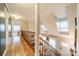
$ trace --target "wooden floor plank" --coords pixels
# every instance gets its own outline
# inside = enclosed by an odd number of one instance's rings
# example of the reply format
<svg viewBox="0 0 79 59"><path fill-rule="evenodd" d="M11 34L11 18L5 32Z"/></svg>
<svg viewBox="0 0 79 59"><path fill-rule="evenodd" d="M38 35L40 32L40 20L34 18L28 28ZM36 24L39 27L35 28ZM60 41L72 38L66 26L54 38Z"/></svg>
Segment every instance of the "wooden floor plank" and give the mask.
<svg viewBox="0 0 79 59"><path fill-rule="evenodd" d="M24 39L22 37L20 44L16 45L16 44L11 45L8 49L7 54L6 52L6 56L33 56L34 55L34 51Z"/></svg>

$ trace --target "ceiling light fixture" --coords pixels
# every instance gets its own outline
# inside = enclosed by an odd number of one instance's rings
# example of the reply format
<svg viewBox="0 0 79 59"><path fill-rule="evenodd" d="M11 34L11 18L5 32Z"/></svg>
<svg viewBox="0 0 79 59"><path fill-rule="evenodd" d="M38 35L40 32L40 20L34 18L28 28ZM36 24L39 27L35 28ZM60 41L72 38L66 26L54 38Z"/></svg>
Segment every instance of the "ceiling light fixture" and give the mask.
<svg viewBox="0 0 79 59"><path fill-rule="evenodd" d="M21 16L13 14L10 16L16 19L22 18L21 17Z"/></svg>

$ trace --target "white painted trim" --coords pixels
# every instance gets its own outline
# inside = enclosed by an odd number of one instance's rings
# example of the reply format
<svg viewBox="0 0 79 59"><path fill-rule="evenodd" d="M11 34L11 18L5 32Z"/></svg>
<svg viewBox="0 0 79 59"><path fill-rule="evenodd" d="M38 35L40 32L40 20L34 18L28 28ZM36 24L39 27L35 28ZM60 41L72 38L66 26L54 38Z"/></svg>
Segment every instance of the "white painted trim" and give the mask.
<svg viewBox="0 0 79 59"><path fill-rule="evenodd" d="M40 23L39 14L39 4L37 3L35 3L35 56L39 56L39 44L37 43L39 43L38 39L40 38L38 37L40 32L39 33L40 29L39 30L40 26L39 28L40 24L38 23Z"/></svg>
<svg viewBox="0 0 79 59"><path fill-rule="evenodd" d="M4 56L6 56L7 50L8 52L8 47L7 47L4 52L3 55Z"/></svg>

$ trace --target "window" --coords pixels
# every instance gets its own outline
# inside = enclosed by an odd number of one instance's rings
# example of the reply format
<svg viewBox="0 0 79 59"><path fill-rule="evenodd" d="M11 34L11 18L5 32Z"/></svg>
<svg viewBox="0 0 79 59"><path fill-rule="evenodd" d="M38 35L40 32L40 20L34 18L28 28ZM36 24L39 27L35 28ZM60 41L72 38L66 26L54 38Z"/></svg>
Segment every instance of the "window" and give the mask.
<svg viewBox="0 0 79 59"><path fill-rule="evenodd" d="M20 31L20 25L14 25L13 28L14 32L16 32Z"/></svg>
<svg viewBox="0 0 79 59"><path fill-rule="evenodd" d="M63 18L61 19L57 19L57 22L56 22L58 30L60 33L68 34L68 25L67 18Z"/></svg>
<svg viewBox="0 0 79 59"><path fill-rule="evenodd" d="M13 27L13 41L15 45L19 44L20 42L20 33L19 35L20 31L20 25L19 24L15 24L14 22Z"/></svg>
<svg viewBox="0 0 79 59"><path fill-rule="evenodd" d="M5 31L5 24L0 24L0 31L3 32Z"/></svg>

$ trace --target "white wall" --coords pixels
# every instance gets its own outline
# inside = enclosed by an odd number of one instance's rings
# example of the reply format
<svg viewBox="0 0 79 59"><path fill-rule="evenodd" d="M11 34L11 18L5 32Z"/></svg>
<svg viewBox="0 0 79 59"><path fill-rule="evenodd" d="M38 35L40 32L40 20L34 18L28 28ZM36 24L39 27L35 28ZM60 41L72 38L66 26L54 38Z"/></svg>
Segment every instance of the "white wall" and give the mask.
<svg viewBox="0 0 79 59"><path fill-rule="evenodd" d="M33 21L26 21L21 19L20 22L21 30L28 31L36 32L35 31L35 22Z"/></svg>
<svg viewBox="0 0 79 59"><path fill-rule="evenodd" d="M75 23L76 11L76 4L71 4L71 5L67 7L67 13L68 19L68 23L69 35L72 39L70 39L71 42L73 43L71 43L73 47L74 45L74 41L75 29Z"/></svg>
<svg viewBox="0 0 79 59"><path fill-rule="evenodd" d="M35 21L28 21L28 30L34 32L35 32Z"/></svg>
<svg viewBox="0 0 79 59"><path fill-rule="evenodd" d="M28 31L28 21L22 20L20 20L20 24L21 28L20 26L21 30Z"/></svg>
<svg viewBox="0 0 79 59"><path fill-rule="evenodd" d="M75 39L74 41L75 28L75 24L76 10L76 4L71 4L71 5L67 7L67 15L68 19L67 17L68 23L69 35L65 35L59 34L60 37L58 38L57 43L57 49L61 51L62 51L63 55L71 55L70 52L70 48L74 48L74 43ZM62 45L62 50L60 50L60 48ZM63 47L62 44L62 43L64 43ZM63 26L63 25L62 24L62 26Z"/></svg>
<svg viewBox="0 0 79 59"><path fill-rule="evenodd" d="M67 12L68 20L68 24L69 34L73 39L74 37L74 35L75 31L74 33L75 27L75 23L76 11L76 4L71 4L71 5L67 7Z"/></svg>
<svg viewBox="0 0 79 59"><path fill-rule="evenodd" d="M43 17L45 18L41 20L44 25L45 25L47 29L49 34L54 35L58 35L58 32L56 24L56 20L55 15L51 14L47 15L46 17Z"/></svg>
<svg viewBox="0 0 79 59"><path fill-rule="evenodd" d="M62 52L64 52L64 55L71 55L70 50L70 48L74 48L74 43L75 39L74 41L75 28L75 23L76 11L76 4L72 4L68 6L67 9L67 15L68 19L67 17L68 23L68 25L69 35L64 35L58 34L62 37L60 37L60 41L56 43L61 43L61 44L57 45L61 47L62 46ZM63 46L62 45L62 43L64 43ZM63 25L62 24L62 26L63 26Z"/></svg>

